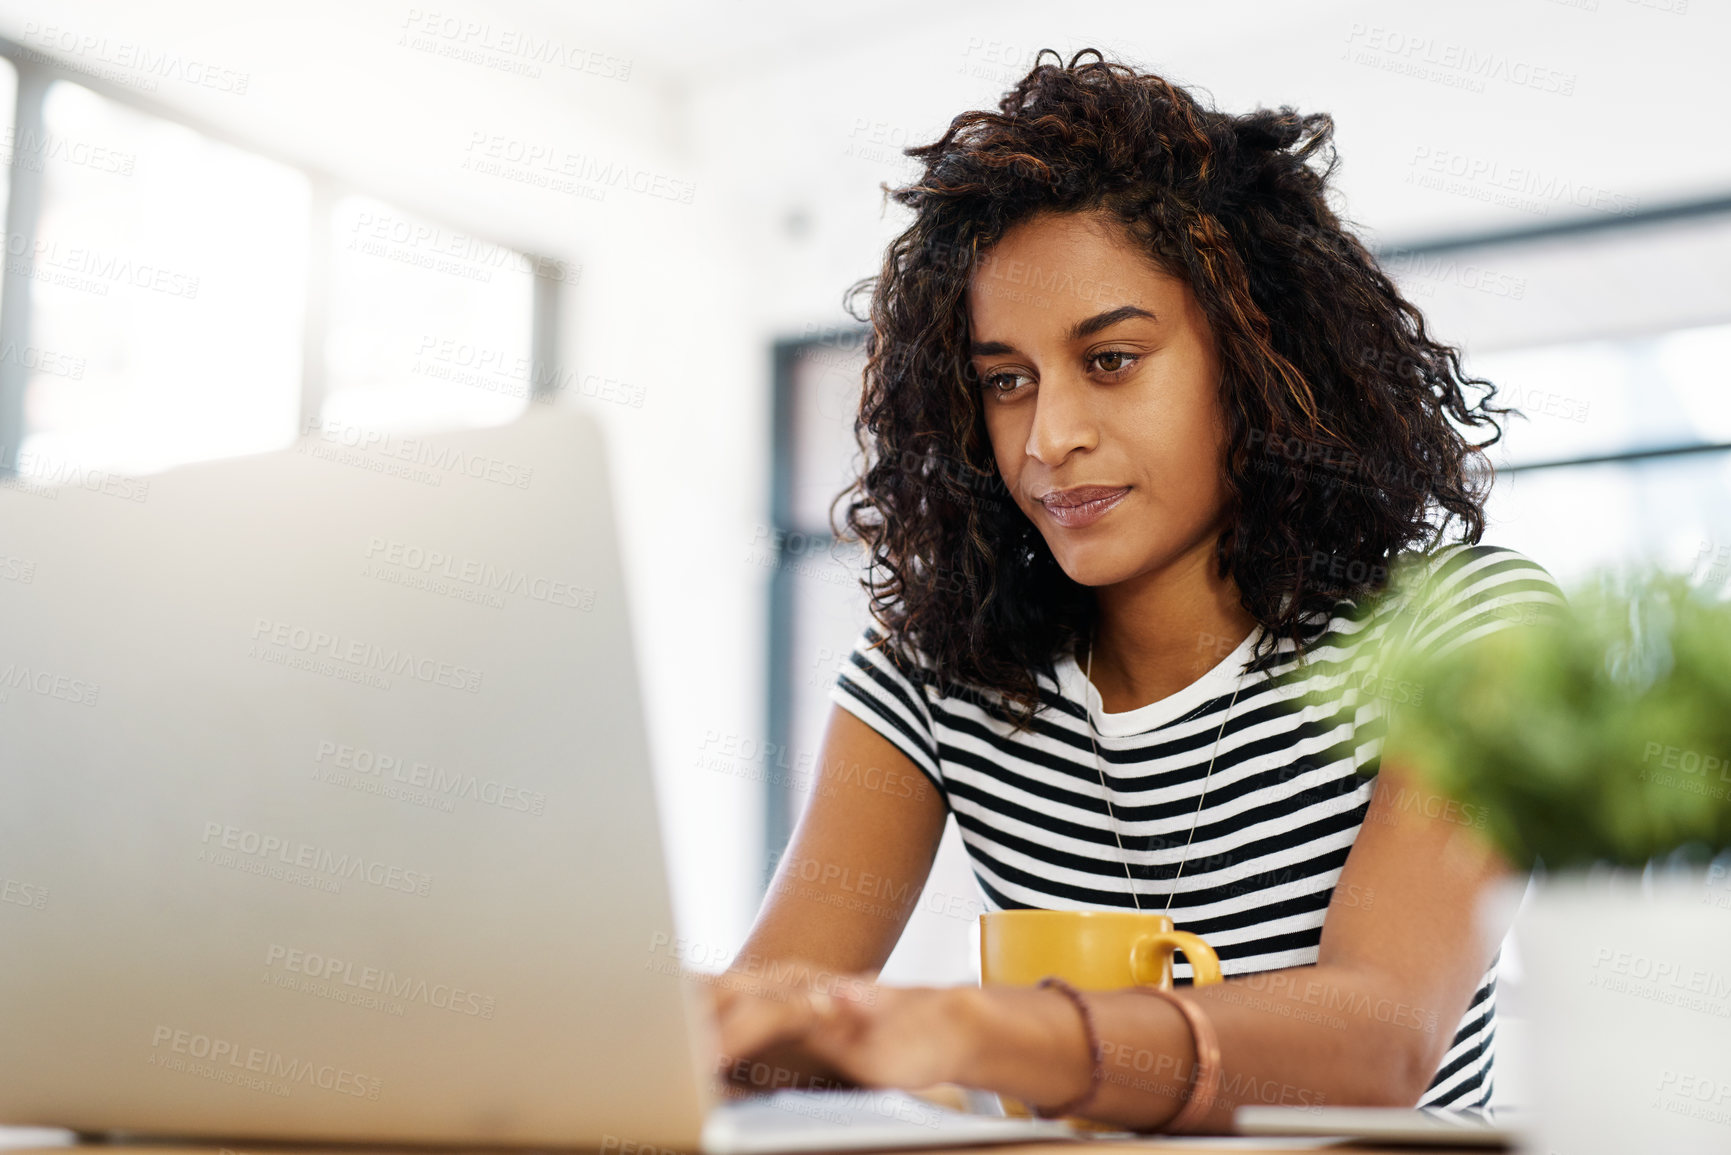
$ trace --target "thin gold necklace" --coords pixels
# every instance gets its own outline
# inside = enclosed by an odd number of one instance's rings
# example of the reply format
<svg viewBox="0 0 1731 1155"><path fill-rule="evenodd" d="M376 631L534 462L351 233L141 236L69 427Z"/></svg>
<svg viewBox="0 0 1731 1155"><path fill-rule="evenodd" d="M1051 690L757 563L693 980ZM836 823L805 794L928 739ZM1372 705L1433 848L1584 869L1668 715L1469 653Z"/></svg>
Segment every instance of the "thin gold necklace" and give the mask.
<svg viewBox="0 0 1731 1155"><path fill-rule="evenodd" d="M1142 910L1136 881L1132 874L1119 823L1113 809L1095 738L1096 731L1085 687L1083 707L1087 718L1091 748L1103 799L1119 851L1120 860L1124 868L1132 899L1138 912ZM1246 676L1241 672L1217 734L1198 800L1189 834L1163 912L1169 913L1195 835L1209 782L1224 730ZM1091 626L1086 670L1084 674L1087 687L1091 687L1091 669L1095 646L1095 629Z"/></svg>

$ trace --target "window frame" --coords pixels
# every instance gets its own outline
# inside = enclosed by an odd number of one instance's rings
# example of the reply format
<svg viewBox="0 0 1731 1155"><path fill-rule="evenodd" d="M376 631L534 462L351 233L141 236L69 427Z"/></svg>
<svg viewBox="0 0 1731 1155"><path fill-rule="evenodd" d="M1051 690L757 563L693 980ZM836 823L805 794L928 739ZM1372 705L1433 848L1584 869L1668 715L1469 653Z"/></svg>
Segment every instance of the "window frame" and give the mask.
<svg viewBox="0 0 1731 1155"><path fill-rule="evenodd" d="M1623 214L1584 216L1535 225L1446 236L1410 244L1375 247L1372 252L1379 262L1408 262L1421 258L1468 252L1489 255L1499 251L1563 237L1625 233L1651 225L1731 216L1731 195L1681 201L1652 206ZM1609 464L1626 464L1678 456L1731 451L1731 442L1698 441L1677 442L1609 453L1576 455L1546 460L1513 463L1500 467L1496 472L1510 474ZM1541 347L1537 344L1500 347L1498 353ZM1697 327L1694 321L1677 329Z"/></svg>

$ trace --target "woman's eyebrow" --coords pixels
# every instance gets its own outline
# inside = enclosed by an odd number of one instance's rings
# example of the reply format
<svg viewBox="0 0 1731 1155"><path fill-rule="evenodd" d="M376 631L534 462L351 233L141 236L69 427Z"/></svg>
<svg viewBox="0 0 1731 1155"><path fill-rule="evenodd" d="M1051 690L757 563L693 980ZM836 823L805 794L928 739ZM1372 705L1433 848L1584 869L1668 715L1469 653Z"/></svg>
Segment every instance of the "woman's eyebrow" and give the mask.
<svg viewBox="0 0 1731 1155"><path fill-rule="evenodd" d="M1105 329L1124 320L1138 317L1153 320L1159 319L1152 312L1132 305L1124 305L1082 320L1073 325L1068 335L1069 340L1076 341Z"/></svg>
<svg viewBox="0 0 1731 1155"><path fill-rule="evenodd" d="M1123 305L1076 322L1068 332L1067 339L1072 342L1088 337L1122 321L1134 318L1145 318L1152 321L1159 320L1154 313L1133 305ZM999 355L1014 352L1013 346L999 341L970 342L969 355L974 357Z"/></svg>

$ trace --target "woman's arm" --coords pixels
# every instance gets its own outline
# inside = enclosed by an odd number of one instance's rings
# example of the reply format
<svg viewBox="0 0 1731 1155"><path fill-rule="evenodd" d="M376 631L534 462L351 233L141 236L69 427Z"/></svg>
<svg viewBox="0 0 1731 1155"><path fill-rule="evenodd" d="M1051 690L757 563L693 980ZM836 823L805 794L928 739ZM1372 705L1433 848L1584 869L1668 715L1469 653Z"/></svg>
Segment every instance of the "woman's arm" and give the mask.
<svg viewBox="0 0 1731 1155"><path fill-rule="evenodd" d="M923 889L943 831L947 810L937 787L896 746L844 708L833 705L813 778L810 798L779 861L767 895L738 959L729 970L738 972L771 960L797 959L832 972L877 972L889 957Z"/></svg>
<svg viewBox="0 0 1731 1155"><path fill-rule="evenodd" d="M1337 885L1315 965L1263 973L1179 993L1202 1004L1218 1033L1224 1077L1219 1095L1196 1131L1230 1131L1232 1110L1243 1103L1413 1106L1425 1090L1496 948L1476 933L1476 902L1509 867L1459 817L1459 809L1397 769L1385 769ZM946 1080L1006 1093L1041 1106L1056 1106L1085 1089L1090 1068L1079 1016L1063 994L1033 989L897 989L863 985L844 998L724 998L718 1002L724 1048L734 1055L790 1043L863 1083L915 1088ZM1159 1128L1175 1114L1196 1060L1188 1029L1175 1007L1133 990L1087 994L1105 1054L1105 1083L1083 1115L1133 1130Z"/></svg>
<svg viewBox="0 0 1731 1155"><path fill-rule="evenodd" d="M710 986L719 1011L729 1006L736 1029L751 1033L753 1022L786 1022L787 996L802 997L805 990L833 991L838 975L861 973L873 977L890 955L925 885L948 813L934 784L892 743L844 708L833 706L808 802L782 856L749 936L725 974ZM756 1091L841 1078L838 1069L795 1046L767 1044L744 1051L731 1050L723 1036L723 1071Z"/></svg>

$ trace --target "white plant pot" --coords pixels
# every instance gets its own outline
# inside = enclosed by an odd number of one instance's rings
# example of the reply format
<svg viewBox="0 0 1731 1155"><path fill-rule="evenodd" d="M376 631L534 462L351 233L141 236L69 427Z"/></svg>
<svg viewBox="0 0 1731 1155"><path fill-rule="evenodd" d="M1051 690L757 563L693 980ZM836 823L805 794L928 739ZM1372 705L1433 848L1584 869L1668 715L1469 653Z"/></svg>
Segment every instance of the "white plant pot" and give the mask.
<svg viewBox="0 0 1731 1155"><path fill-rule="evenodd" d="M1520 1112L1530 1130L1530 1150L1552 1155L1731 1153L1731 871L1717 865L1687 877L1644 884L1638 875L1553 875L1536 883L1512 930L1522 969L1521 990L1531 1018L1522 1082L1532 1092L1532 1112ZM1490 903L1505 912L1518 894L1506 889Z"/></svg>

